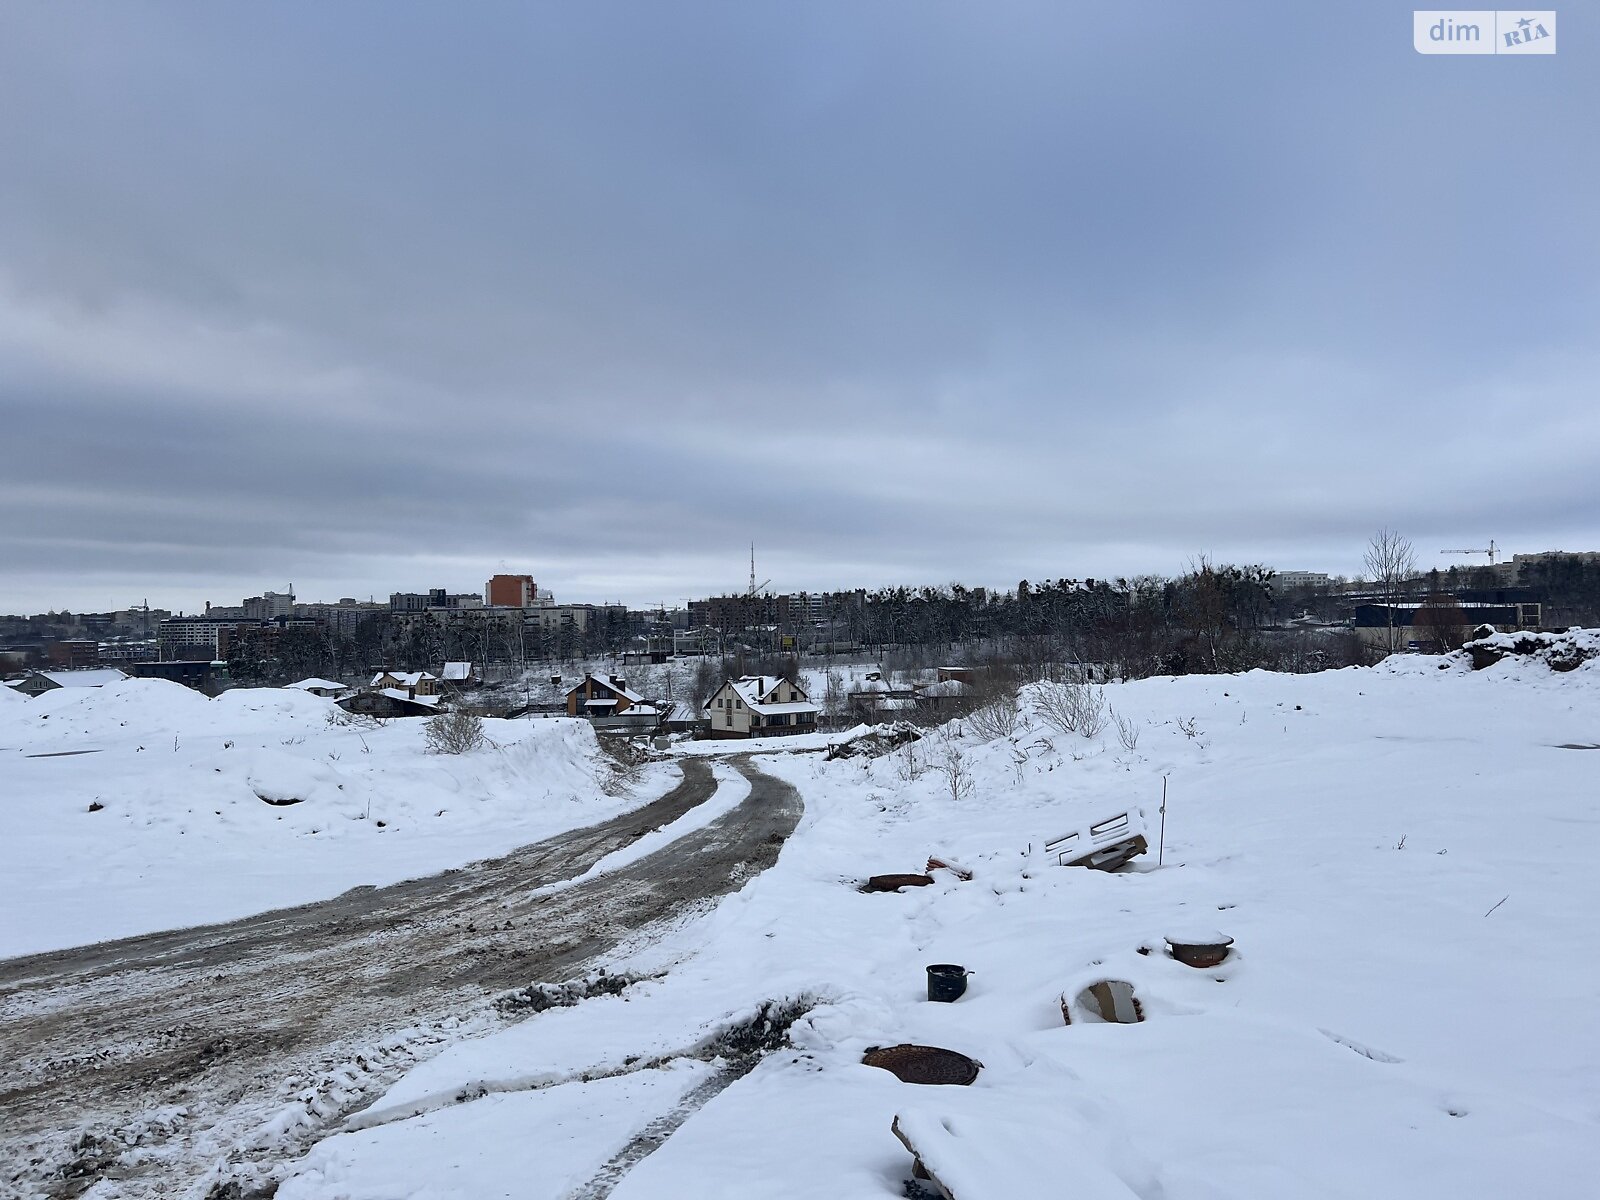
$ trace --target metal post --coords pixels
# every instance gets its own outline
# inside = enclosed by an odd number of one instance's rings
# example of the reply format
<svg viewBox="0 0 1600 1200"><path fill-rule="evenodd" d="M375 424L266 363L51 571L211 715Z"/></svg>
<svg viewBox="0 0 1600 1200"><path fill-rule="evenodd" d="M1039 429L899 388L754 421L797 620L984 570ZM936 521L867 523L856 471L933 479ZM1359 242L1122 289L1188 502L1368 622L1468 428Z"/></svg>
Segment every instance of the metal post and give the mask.
<svg viewBox="0 0 1600 1200"><path fill-rule="evenodd" d="M1165 820L1167 808L1167 783L1168 777L1164 774L1163 781L1162 799L1160 809L1160 829L1158 849L1158 866L1164 865L1164 842Z"/></svg>

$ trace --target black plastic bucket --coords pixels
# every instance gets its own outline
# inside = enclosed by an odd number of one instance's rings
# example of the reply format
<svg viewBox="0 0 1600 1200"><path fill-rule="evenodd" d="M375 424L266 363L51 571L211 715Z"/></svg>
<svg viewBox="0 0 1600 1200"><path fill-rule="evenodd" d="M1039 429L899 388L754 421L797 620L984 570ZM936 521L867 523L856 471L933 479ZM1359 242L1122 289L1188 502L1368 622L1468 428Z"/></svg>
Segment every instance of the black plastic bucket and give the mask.
<svg viewBox="0 0 1600 1200"><path fill-rule="evenodd" d="M953 1002L961 997L967 989L967 971L963 966L952 964L935 964L927 966L927 992L929 1001L940 1002Z"/></svg>

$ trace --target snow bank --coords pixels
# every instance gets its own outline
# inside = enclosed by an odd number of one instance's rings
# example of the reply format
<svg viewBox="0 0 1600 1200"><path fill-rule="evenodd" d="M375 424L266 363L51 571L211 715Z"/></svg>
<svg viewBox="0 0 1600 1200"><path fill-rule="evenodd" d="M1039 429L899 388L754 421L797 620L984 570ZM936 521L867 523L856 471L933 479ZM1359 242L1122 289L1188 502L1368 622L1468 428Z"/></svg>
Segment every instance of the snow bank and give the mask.
<svg viewBox="0 0 1600 1200"><path fill-rule="evenodd" d="M234 917L331 896L359 884L378 885L451 867L612 815L639 801L609 797L600 786L607 777L590 725L580 720L485 721L492 747L459 757L424 753L422 720L354 722L331 702L292 689L238 689L213 700L168 681L132 680L96 689L64 689L0 707L0 906L10 917L0 929L0 957ZM641 799L676 781L676 772L657 767L639 787Z"/></svg>

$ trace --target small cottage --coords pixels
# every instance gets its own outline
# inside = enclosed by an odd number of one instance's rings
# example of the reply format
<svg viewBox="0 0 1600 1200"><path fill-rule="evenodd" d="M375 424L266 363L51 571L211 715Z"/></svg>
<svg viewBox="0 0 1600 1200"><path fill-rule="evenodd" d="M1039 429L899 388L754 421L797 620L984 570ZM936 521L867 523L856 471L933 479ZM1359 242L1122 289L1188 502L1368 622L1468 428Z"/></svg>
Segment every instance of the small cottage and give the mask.
<svg viewBox="0 0 1600 1200"><path fill-rule="evenodd" d="M385 671L374 676L369 686L374 689L393 689L402 691L412 698L430 696L437 696L440 692L440 680L428 671L405 672Z"/></svg>
<svg viewBox="0 0 1600 1200"><path fill-rule="evenodd" d="M581 682L566 693L567 710L568 716L619 716L633 707L644 703L644 698L627 687L626 681L622 676L589 673Z"/></svg>
<svg viewBox="0 0 1600 1200"><path fill-rule="evenodd" d="M320 678L308 678L286 686L292 689L300 690L319 697L336 700L350 693L352 689L344 684Z"/></svg>
<svg viewBox="0 0 1600 1200"><path fill-rule="evenodd" d="M96 688L128 679L128 675L118 668L32 671L23 679L10 685L18 693L31 697L50 691L66 688Z"/></svg>

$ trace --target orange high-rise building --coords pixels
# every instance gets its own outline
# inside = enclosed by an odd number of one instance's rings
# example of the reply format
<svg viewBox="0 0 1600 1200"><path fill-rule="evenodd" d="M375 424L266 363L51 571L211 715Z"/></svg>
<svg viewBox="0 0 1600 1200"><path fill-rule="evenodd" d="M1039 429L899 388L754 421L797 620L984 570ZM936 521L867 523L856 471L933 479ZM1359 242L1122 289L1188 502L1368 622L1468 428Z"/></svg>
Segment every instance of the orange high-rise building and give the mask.
<svg viewBox="0 0 1600 1200"><path fill-rule="evenodd" d="M484 604L491 606L516 607L522 608L534 606L537 595L535 581L531 575L516 575L496 574L489 579L485 588Z"/></svg>

